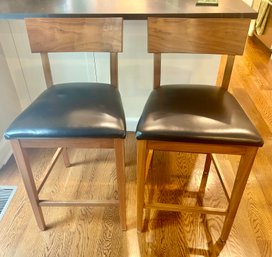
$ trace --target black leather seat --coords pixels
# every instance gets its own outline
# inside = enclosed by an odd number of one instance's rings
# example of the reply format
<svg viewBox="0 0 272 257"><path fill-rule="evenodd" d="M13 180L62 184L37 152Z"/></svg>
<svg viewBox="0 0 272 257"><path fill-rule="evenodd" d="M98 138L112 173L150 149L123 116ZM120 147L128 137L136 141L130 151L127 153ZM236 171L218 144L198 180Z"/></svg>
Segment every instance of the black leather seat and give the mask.
<svg viewBox="0 0 272 257"><path fill-rule="evenodd" d="M126 134L125 117L120 95L118 89L108 84L96 83L68 83L64 84L53 85L41 94L25 111L21 113L5 132L5 139L20 138L56 138L79 137L106 138L125 138Z"/></svg>
<svg viewBox="0 0 272 257"><path fill-rule="evenodd" d="M152 91L146 103L136 130L136 138L140 140L155 140L174 141L223 144L238 144L258 146L262 146L263 142L262 138L237 101L229 92L222 88L213 86L197 85L165 85Z"/></svg>

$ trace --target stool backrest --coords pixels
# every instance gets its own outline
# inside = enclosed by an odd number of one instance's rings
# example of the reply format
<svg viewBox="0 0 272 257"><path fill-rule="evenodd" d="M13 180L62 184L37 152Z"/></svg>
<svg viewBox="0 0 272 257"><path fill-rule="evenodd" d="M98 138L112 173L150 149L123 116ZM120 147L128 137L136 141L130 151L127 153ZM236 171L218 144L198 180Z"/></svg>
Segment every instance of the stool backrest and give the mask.
<svg viewBox="0 0 272 257"><path fill-rule="evenodd" d="M225 67L225 72L223 77L222 86L227 89L229 82L235 55L242 55L244 50L250 19L228 18L162 18L150 17L148 20L148 50L150 53L154 53L154 88L160 87L161 59L161 53L181 53L204 54L213 54L228 55L227 63Z"/></svg>
<svg viewBox="0 0 272 257"><path fill-rule="evenodd" d="M31 49L32 53L40 53L42 58L43 65L47 86L52 85L52 77L49 64L48 53L53 52L107 52L111 53L111 82L114 86L118 86L118 58L117 53L122 52L123 24L122 18L30 18L25 20Z"/></svg>

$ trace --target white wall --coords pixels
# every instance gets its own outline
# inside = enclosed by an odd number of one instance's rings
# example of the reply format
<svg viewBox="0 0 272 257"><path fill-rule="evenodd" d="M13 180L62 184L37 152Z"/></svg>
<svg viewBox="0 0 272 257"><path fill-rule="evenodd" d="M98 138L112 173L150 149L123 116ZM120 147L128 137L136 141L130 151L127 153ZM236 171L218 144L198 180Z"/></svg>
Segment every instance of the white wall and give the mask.
<svg viewBox="0 0 272 257"><path fill-rule="evenodd" d="M1 35L0 40L0 79L1 77L0 84L0 168L2 167L11 155L11 149L8 141L6 141L3 137L4 132L7 127L16 116L21 110L21 108L17 94L6 60L3 49L3 36L7 30L7 23L0 23L0 31Z"/></svg>
<svg viewBox="0 0 272 257"><path fill-rule="evenodd" d="M21 109L15 88L9 72L9 71L3 51L1 44L0 47L0 65L1 69L0 70L1 86L0 101L1 105L0 112L0 133L2 136L5 129L6 129L6 125L9 124L20 111Z"/></svg>

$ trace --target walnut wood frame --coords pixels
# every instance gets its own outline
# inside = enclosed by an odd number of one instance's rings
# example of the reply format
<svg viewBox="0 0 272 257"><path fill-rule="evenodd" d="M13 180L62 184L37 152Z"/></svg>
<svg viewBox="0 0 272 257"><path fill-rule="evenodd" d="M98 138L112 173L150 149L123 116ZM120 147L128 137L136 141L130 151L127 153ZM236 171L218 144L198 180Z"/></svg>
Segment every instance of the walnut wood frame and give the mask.
<svg viewBox="0 0 272 257"><path fill-rule="evenodd" d="M124 139L120 138L22 138L11 140L12 149L19 169L38 225L41 230L45 230L46 226L42 211L41 206L84 206L89 205L94 206L119 205L119 210L121 226L122 230L126 230L126 207L125 182ZM26 25L32 52L40 52L41 56L44 72L47 87L50 87L53 83L48 56L48 52L101 51L110 52L110 59L111 85L118 88L118 52L122 52L122 43L123 23L122 18L79 18L75 19L63 18L46 18L38 19L34 18L32 19L26 19ZM112 200L98 201L94 200L84 201L53 201L39 198L39 194L54 165L61 153L66 167L70 165L67 149L67 148L113 148L115 151L118 191L118 200ZM43 180L38 187L34 180L33 175L27 153L26 148L58 148L45 171L45 175Z"/></svg>
<svg viewBox="0 0 272 257"><path fill-rule="evenodd" d="M195 212L205 214L225 215L225 218L221 234L216 244L216 248L219 253L223 247L229 235L244 190L258 149L258 147L245 145L229 144L224 145L220 144L197 143L183 142L174 142L154 140L138 140L137 145L137 229L140 233L143 229L144 209L155 209L182 212ZM148 18L148 51L154 54L154 81L153 88L156 89L160 87L161 69L161 53L181 53L212 54L220 54L228 56L221 84L221 86L227 90L229 84L235 56L236 55L242 55L246 39L249 23L249 19L205 19L175 18ZM145 187L145 181L152 161L152 157L155 150L163 151L197 153L206 154L206 159L202 178L197 196L197 201L199 206L192 207L173 204L161 203L152 203L146 202L144 197ZM203 197L204 195L211 163L213 163L221 183L228 202L228 209L222 209L203 206ZM223 172L221 171L215 154L223 154L240 155L241 157L238 169L232 190L228 188L225 181Z"/></svg>

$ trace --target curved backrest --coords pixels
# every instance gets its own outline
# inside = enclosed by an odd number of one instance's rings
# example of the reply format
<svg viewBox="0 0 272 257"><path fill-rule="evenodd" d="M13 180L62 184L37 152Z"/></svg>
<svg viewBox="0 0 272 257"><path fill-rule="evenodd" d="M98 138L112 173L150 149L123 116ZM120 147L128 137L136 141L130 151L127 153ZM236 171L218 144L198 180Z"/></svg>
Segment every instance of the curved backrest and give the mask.
<svg viewBox="0 0 272 257"><path fill-rule="evenodd" d="M31 49L33 53L50 52L122 52L122 18L32 18L25 20Z"/></svg>
<svg viewBox="0 0 272 257"><path fill-rule="evenodd" d="M122 18L115 17L117 18L30 18L25 20L31 49L32 53L41 53L43 65L47 86L52 85L52 79L47 52L107 52L111 53L111 84L117 86L118 82L117 74L118 72L117 66L118 62L117 57L117 53L122 52L123 44L122 46L123 38L123 22Z"/></svg>
<svg viewBox="0 0 272 257"><path fill-rule="evenodd" d="M229 55L226 66L226 70L223 79L222 86L227 89L231 73L235 55L242 55L243 53L249 25L251 19L223 18L162 18L150 17L148 20L148 51L155 54L154 71L154 88L159 87L160 81L161 53L180 53L203 54L214 54Z"/></svg>

